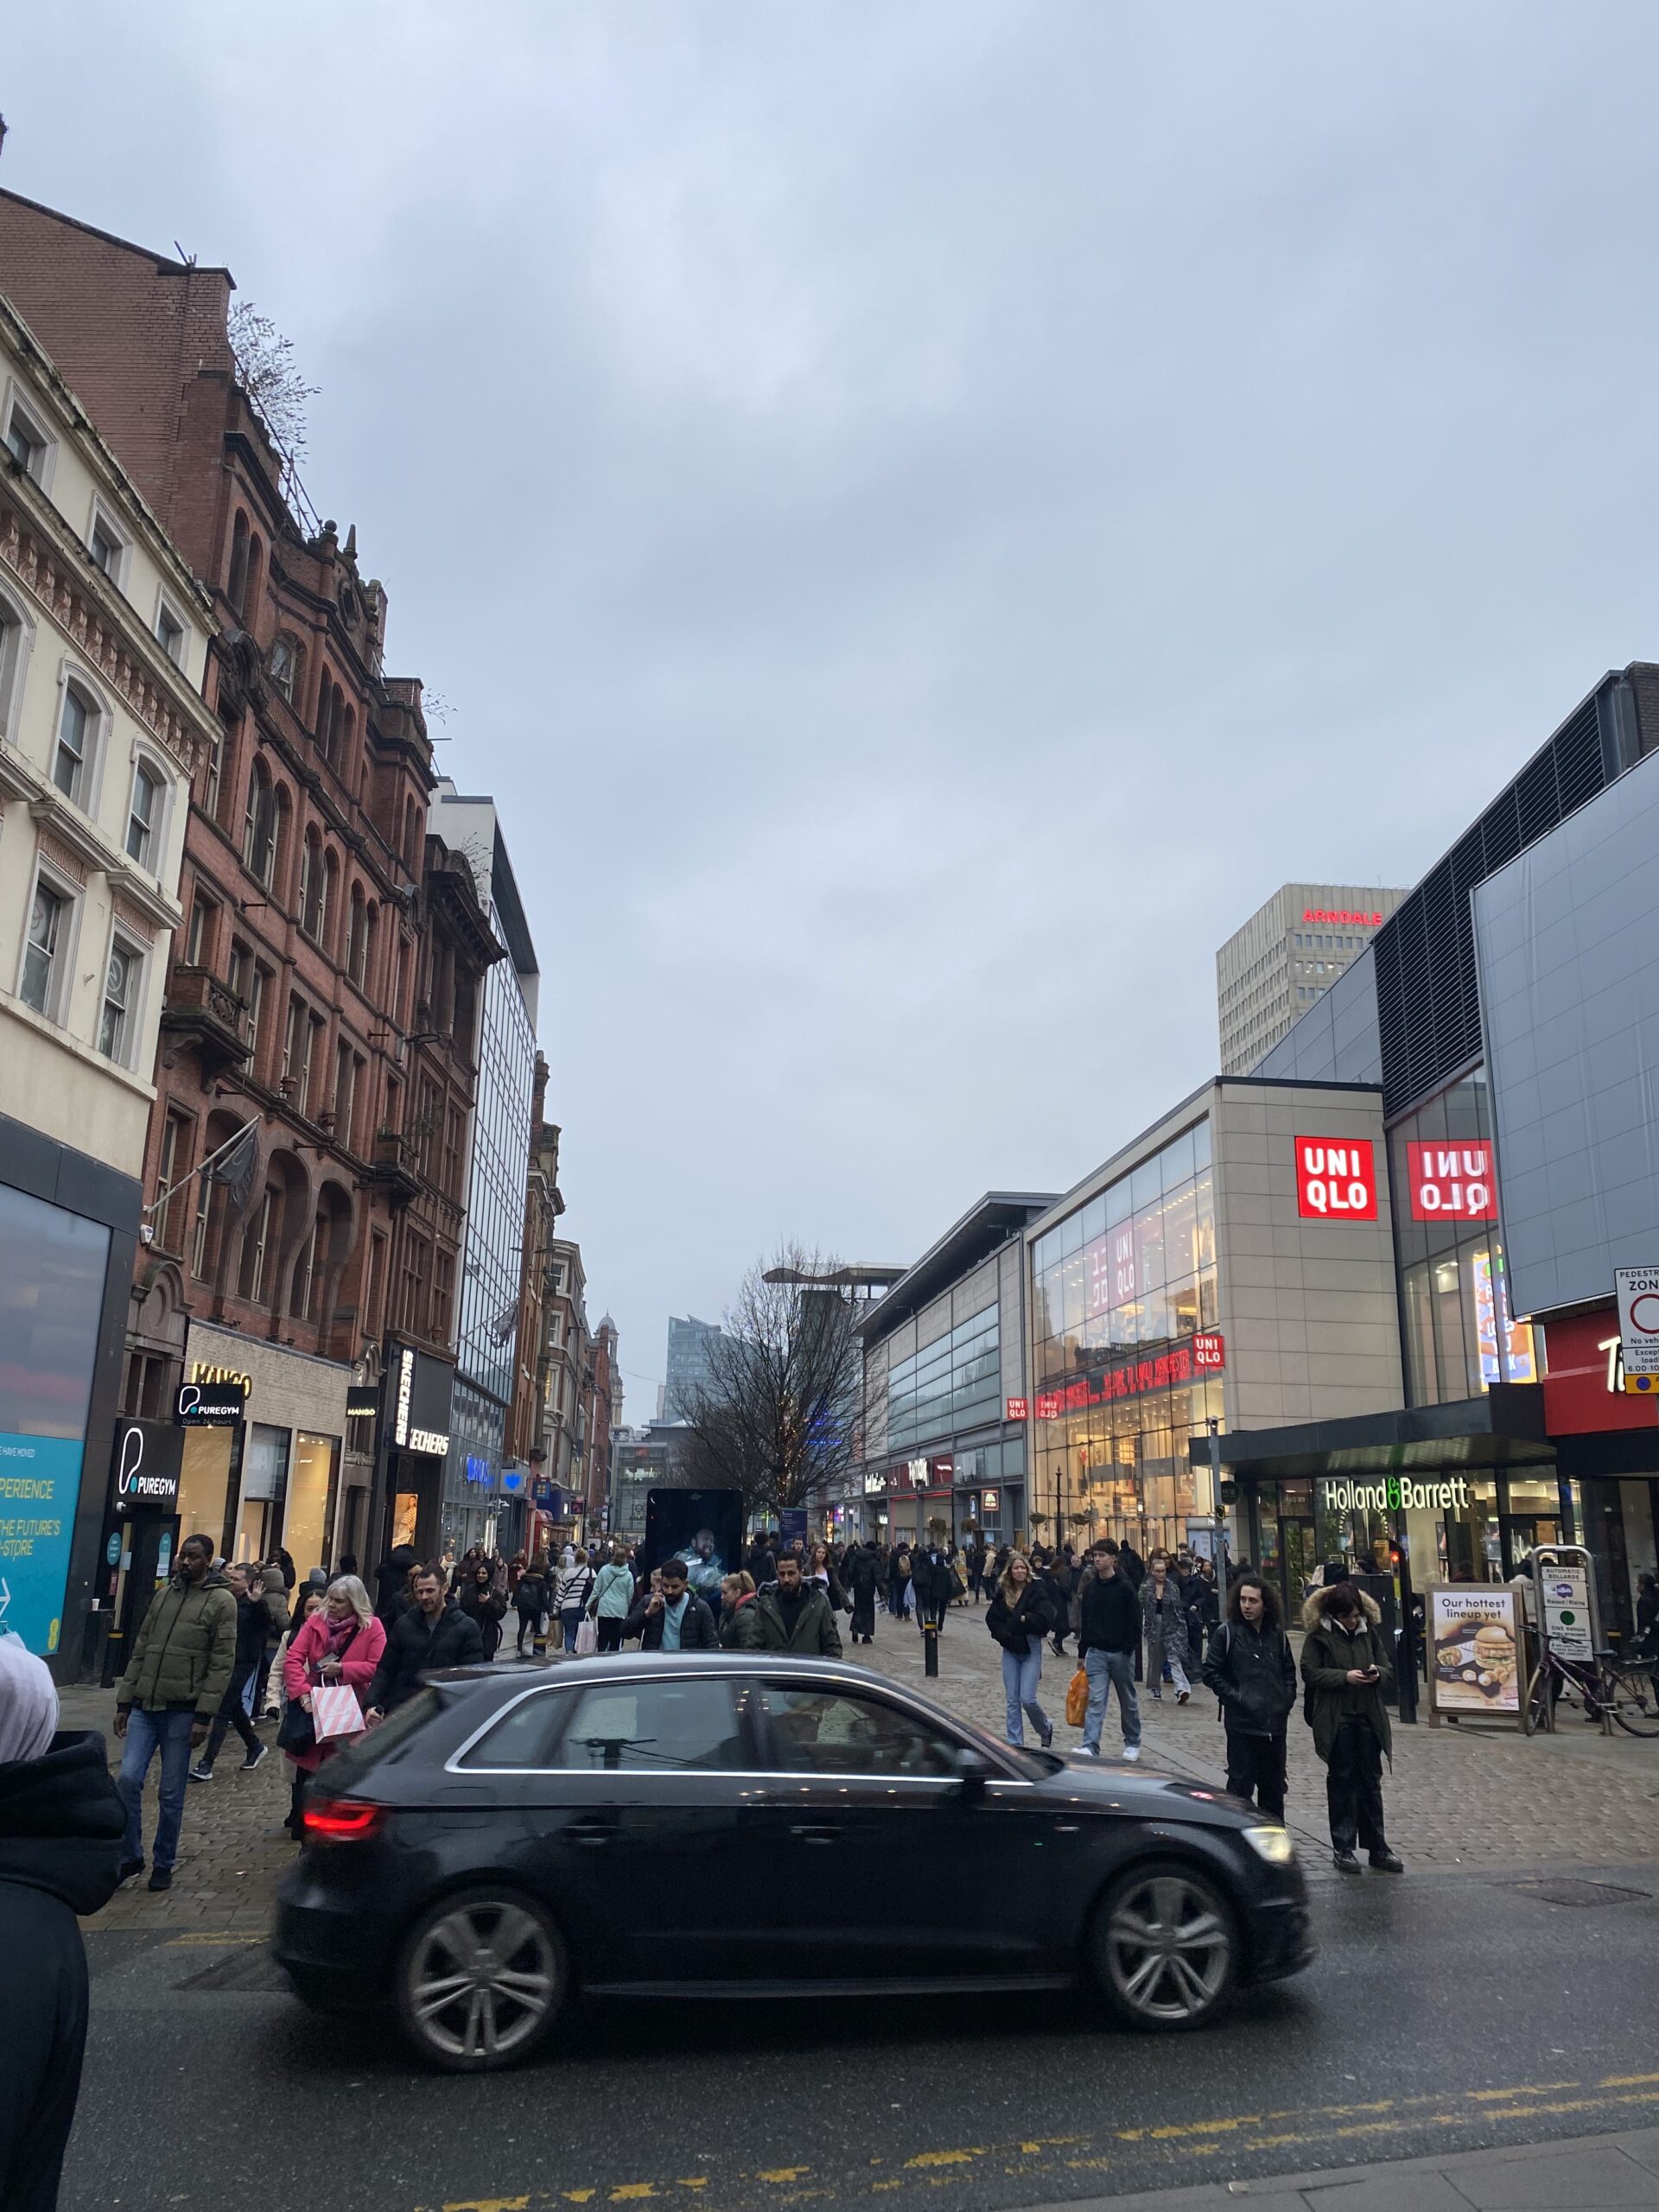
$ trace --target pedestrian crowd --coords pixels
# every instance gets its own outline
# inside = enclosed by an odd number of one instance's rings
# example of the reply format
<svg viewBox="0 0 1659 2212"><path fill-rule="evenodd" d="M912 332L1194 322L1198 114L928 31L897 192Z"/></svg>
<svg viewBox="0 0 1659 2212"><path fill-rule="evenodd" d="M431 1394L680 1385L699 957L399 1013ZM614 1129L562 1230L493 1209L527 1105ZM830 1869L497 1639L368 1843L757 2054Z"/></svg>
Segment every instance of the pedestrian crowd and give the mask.
<svg viewBox="0 0 1659 2212"><path fill-rule="evenodd" d="M289 1555L226 1565L206 1536L188 1536L142 1623L118 1688L115 1729L124 1745L118 1785L125 1815L119 1878L145 1871L141 1805L147 1771L159 1755L162 1777L148 1886L171 1887L188 1783L209 1784L226 1736L236 1732L250 1773L271 1752L258 1728L271 1721L291 1775L287 1831L299 1840L306 1784L347 1742L409 1700L429 1671L493 1661L514 1618L513 1658L620 1650L739 1650L841 1657L843 1618L854 1647L874 1643L877 1609L937 1638L953 1609L981 1606L1001 1659L1007 1742L1023 1748L1027 1722L1046 1751L1056 1729L1039 1697L1045 1655L1077 1657L1065 1705L1079 1756L1097 1759L1114 1700L1127 1763L1141 1757L1141 1695L1188 1704L1196 1679L1215 1698L1224 1733L1228 1787L1274 1821L1284 1818L1289 1724L1300 1689L1315 1754L1325 1768L1332 1847L1339 1869L1401 1870L1384 1833L1382 1776L1392 1744L1384 1696L1393 1673L1376 1605L1336 1563L1303 1605L1300 1678L1275 1583L1243 1567L1232 1574L1224 1599L1210 1559L1102 1539L1086 1548L994 1546L976 1532L962 1548L936 1526L924 1538L841 1544L755 1535L738 1567L721 1560L711 1529L648 1574L622 1540L505 1560L475 1546L457 1560L422 1561L409 1546L393 1548L377 1572L372 1600L351 1557L299 1580Z"/></svg>

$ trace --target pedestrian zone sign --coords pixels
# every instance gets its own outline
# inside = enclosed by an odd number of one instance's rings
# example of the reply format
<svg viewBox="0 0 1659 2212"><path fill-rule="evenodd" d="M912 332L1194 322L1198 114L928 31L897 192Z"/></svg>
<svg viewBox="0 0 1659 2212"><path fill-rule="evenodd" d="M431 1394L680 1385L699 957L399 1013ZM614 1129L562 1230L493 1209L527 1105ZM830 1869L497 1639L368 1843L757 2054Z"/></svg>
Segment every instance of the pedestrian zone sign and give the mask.
<svg viewBox="0 0 1659 2212"><path fill-rule="evenodd" d="M1627 1267L1615 1269L1623 1370L1627 1390L1650 1391L1659 1385L1659 1268Z"/></svg>

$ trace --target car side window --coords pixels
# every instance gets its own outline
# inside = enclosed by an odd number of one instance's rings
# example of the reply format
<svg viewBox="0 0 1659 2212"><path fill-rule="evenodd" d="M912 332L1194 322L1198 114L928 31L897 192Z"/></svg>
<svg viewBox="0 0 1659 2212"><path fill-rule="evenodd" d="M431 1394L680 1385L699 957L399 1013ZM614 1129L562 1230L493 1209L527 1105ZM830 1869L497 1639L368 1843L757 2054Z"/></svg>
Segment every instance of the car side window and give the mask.
<svg viewBox="0 0 1659 2212"><path fill-rule="evenodd" d="M743 1770L751 1764L728 1682L717 1679L683 1679L592 1687L579 1694L565 1735L560 1764L566 1768L597 1771Z"/></svg>
<svg viewBox="0 0 1659 2212"><path fill-rule="evenodd" d="M542 1690L521 1699L458 1761L464 1770L541 1770L560 1765L559 1740L573 1700L567 1691Z"/></svg>
<svg viewBox="0 0 1659 2212"><path fill-rule="evenodd" d="M819 1775L864 1775L928 1778L955 1776L958 1747L955 1741L909 1713L877 1698L769 1682L764 1688L764 1706L773 1765L785 1772Z"/></svg>

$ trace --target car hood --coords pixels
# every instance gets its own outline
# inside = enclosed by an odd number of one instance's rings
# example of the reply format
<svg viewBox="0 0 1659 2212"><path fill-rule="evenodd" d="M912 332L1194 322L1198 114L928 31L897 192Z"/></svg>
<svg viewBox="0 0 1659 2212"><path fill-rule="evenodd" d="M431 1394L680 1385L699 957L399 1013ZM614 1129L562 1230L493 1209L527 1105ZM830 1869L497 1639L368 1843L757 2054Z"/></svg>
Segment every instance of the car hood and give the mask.
<svg viewBox="0 0 1659 2212"><path fill-rule="evenodd" d="M1238 1828L1263 1823L1259 1811L1220 1788L1146 1766L1068 1758L1058 1772L1043 1778L1038 1787L1057 1802L1130 1813L1141 1818Z"/></svg>

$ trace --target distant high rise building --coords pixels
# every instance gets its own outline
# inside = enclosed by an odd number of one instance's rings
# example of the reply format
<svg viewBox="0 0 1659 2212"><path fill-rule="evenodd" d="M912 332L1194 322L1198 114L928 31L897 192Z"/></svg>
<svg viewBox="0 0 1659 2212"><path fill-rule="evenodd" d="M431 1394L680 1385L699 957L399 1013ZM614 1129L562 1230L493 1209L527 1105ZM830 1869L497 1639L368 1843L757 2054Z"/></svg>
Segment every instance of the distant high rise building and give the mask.
<svg viewBox="0 0 1659 2212"><path fill-rule="evenodd" d="M1217 952L1217 962L1221 1073L1249 1072L1371 942L1376 931L1407 895L1405 890L1346 886L1294 884L1281 887Z"/></svg>
<svg viewBox="0 0 1659 2212"><path fill-rule="evenodd" d="M664 1412L670 1421L689 1420L697 1393L710 1385L709 1351L713 1342L722 1335L718 1325L706 1323L695 1318L670 1317L668 1331Z"/></svg>

